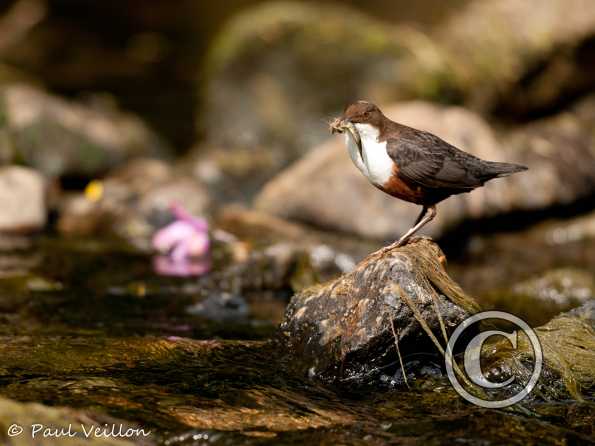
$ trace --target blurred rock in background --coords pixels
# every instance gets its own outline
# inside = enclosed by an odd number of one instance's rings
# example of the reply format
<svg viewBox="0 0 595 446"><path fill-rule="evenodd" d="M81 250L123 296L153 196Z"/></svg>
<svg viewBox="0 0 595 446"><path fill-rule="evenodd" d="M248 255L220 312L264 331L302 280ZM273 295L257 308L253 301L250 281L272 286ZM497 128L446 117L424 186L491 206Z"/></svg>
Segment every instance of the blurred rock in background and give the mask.
<svg viewBox="0 0 595 446"><path fill-rule="evenodd" d="M108 102L97 101L90 104L85 104L69 102L26 84L10 84L0 87L0 160L6 163L20 162L37 169L49 177L69 176L87 178L102 174L131 158L141 156L159 156L166 157L171 154L166 144L137 117L119 110Z"/></svg>
<svg viewBox="0 0 595 446"><path fill-rule="evenodd" d="M447 54L448 69L465 103L475 109L495 114L498 118L508 121L532 118L557 111L595 87L595 10L590 0L529 0L520 2L515 0L484 0L471 2L431 32L432 41L443 47Z"/></svg>
<svg viewBox="0 0 595 446"><path fill-rule="evenodd" d="M46 182L42 175L31 169L15 166L0 167L0 233L27 233L43 230L47 219L46 192Z"/></svg>

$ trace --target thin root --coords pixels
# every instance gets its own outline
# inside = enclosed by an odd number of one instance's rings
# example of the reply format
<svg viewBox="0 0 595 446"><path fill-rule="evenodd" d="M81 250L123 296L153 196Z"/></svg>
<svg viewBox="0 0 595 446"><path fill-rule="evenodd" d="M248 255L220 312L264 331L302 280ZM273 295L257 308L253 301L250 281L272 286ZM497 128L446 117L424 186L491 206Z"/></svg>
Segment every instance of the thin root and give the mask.
<svg viewBox="0 0 595 446"><path fill-rule="evenodd" d="M410 388L407 377L402 358L402 356L400 352L399 344L398 335L396 332L394 324L394 321L391 317L391 326L392 332L395 342L396 349L402 373L406 386L410 389Z"/></svg>
<svg viewBox="0 0 595 446"><path fill-rule="evenodd" d="M418 309L409 297L399 285L395 283L393 286L396 293L408 306L414 314L414 316L428 336L432 341L441 354L445 357L445 351L424 319ZM468 379L453 360L453 368L458 377L463 381L471 388L475 388Z"/></svg>

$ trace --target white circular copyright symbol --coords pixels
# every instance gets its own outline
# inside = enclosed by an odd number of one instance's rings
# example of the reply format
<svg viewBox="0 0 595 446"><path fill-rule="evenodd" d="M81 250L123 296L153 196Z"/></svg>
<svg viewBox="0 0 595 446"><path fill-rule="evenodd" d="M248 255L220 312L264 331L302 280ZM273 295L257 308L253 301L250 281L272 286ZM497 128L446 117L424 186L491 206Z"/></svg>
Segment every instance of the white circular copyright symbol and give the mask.
<svg viewBox="0 0 595 446"><path fill-rule="evenodd" d="M20 425L16 424L11 424L13 425L10 425L7 432L8 436L13 437L20 435L23 431L23 429Z"/></svg>
<svg viewBox="0 0 595 446"><path fill-rule="evenodd" d="M455 390L466 400L481 407L490 408L502 408L510 406L522 400L533 390L541 373L543 361L542 349L538 338L536 334L525 321L511 314L500 311L486 311L475 314L462 322L454 331L448 342L445 355L445 364L448 377ZM453 350L458 339L465 330L475 323L487 319L494 319L505 320L513 324L526 334L532 346L535 363L531 377L523 389L511 397L503 400L485 400L477 397L468 392L459 382L455 373L453 365ZM512 377L505 381L497 383L489 381L483 374L480 363L480 356L483 343L489 338L496 335L506 337L513 347L517 349L517 341L518 331L510 333L499 330L489 330L476 335L465 348L464 357L464 369L471 382L485 389L492 389L501 388L509 385L516 379Z"/></svg>

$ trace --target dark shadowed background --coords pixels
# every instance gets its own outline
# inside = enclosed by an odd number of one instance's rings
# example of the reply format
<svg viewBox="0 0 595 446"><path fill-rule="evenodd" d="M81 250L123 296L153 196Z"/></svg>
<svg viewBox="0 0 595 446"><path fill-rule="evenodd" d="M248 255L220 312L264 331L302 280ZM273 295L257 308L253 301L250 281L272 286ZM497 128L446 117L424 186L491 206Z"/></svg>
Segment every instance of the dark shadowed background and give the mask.
<svg viewBox="0 0 595 446"><path fill-rule="evenodd" d="M86 93L107 92L113 94L124 107L142 115L181 151L187 149L195 138L195 120L201 96L197 91L204 63L205 53L227 19L237 12L265 2L245 0L232 0L221 2L208 2L192 0L128 0L122 1L62 0L24 2L22 21L34 20L36 24L23 35L13 36L5 29L0 37L5 43L0 50L2 59L26 71L41 81L49 89L68 96L78 96ZM444 16L465 2L461 0L445 2L437 0L423 0L414 2L372 0L364 3L356 1L332 2L313 1L312 4L346 4L373 16L395 23L403 23L422 28L440 21ZM1 10L6 12L18 2L3 0Z"/></svg>

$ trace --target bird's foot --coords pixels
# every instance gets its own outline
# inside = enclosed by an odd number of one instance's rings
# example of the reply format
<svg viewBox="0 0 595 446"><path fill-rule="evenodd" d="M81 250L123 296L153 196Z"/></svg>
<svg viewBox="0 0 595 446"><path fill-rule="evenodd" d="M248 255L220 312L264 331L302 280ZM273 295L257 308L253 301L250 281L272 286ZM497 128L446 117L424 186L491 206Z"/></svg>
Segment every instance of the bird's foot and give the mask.
<svg viewBox="0 0 595 446"><path fill-rule="evenodd" d="M433 240L429 237L425 236L410 236L408 237L403 237L397 241L374 252L374 255L383 255L392 250L396 248L404 246L411 243L415 243L421 240Z"/></svg>
<svg viewBox="0 0 595 446"><path fill-rule="evenodd" d="M375 252L374 254L379 255L383 255L392 250L401 246L402 246L407 243L407 239L403 240L404 239L401 239L395 242L376 251Z"/></svg>

